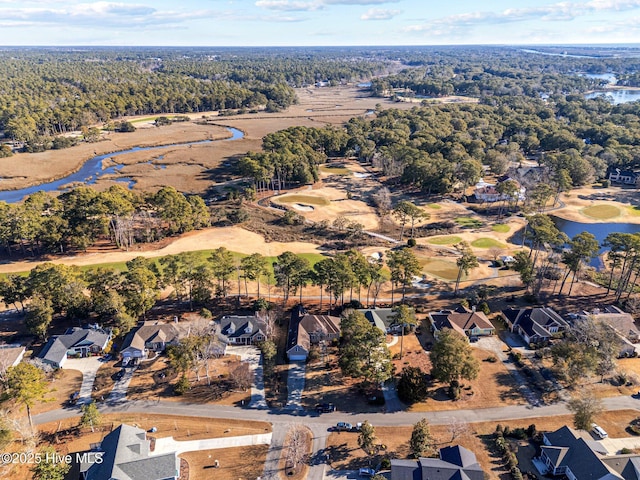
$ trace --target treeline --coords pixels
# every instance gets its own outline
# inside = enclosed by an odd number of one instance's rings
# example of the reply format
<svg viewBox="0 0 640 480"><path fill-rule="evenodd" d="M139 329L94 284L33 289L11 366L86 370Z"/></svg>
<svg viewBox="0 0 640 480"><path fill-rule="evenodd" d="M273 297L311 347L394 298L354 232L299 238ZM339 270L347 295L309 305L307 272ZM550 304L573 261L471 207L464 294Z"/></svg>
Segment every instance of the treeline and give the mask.
<svg viewBox="0 0 640 480"><path fill-rule="evenodd" d="M249 295L247 283L254 282L257 286L257 308L265 308L268 304L261 295L260 285L275 285L281 290L285 304L291 295L299 294L302 302L303 289L310 285L320 286L322 296L327 293L329 310L339 304L358 302L366 295L366 305L372 298L374 307L383 284L391 280L393 287L410 285L413 276L419 272L420 265L410 248L391 250L387 255L388 274L381 259L372 261L356 250L350 250L322 260L312 265L306 257L286 251L273 260L258 253L240 257L222 246L206 255L201 252L189 252L163 257L157 260L138 257L126 263L126 269L121 271L113 267L96 267L83 271L75 266L45 263L33 268L28 275L10 274L0 281L0 298L6 305L13 304L17 310L26 313L26 325L30 333L45 339L54 315L62 315L70 319L92 319L117 328L122 335L134 326L137 320L153 307L162 289L170 287L177 302L188 302L190 309L194 304L205 305L214 298L223 299L237 286L237 295ZM324 299L321 295L321 310Z"/></svg>
<svg viewBox="0 0 640 480"><path fill-rule="evenodd" d="M55 49L5 49L0 54L0 128L8 138L28 144L43 144L45 138L130 115L178 113L244 108L265 108L269 111L279 111L296 102L293 86L312 84L318 80L353 81L385 72L387 62L322 51L308 52L290 50L160 49L114 49L88 49L84 51Z"/></svg>
<svg viewBox="0 0 640 480"><path fill-rule="evenodd" d="M200 196L186 196L171 187L165 187L155 193L146 194L130 191L120 185L115 185L101 193L89 187L78 187L55 197L43 192L32 194L19 204L0 203L0 243L8 255L12 255L18 249L22 255L39 255L45 253L63 253L70 250L85 250L99 240L107 240L121 248L127 249L135 243L155 241L168 236L210 226L210 212Z"/></svg>
<svg viewBox="0 0 640 480"><path fill-rule="evenodd" d="M549 56L509 47L435 47L421 52L408 51L400 57L403 65L409 66L396 74L374 79L371 88L375 96L392 94L394 89L405 90L398 95L437 97L451 95L461 95L478 97L495 96L527 96L535 98L584 92L600 86L603 80L585 77L583 73L613 73L632 76L640 69L640 60L632 56L597 56L597 52L581 57Z"/></svg>

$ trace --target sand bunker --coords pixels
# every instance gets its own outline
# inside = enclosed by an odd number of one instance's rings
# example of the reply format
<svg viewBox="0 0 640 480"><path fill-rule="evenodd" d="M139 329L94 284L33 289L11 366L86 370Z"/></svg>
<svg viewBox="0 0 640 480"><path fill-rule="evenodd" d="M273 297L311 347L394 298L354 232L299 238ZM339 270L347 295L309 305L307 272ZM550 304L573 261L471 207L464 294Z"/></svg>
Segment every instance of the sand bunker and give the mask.
<svg viewBox="0 0 640 480"><path fill-rule="evenodd" d="M295 209L299 211L310 212L314 210L314 207L307 205L296 203L295 203L291 206Z"/></svg>

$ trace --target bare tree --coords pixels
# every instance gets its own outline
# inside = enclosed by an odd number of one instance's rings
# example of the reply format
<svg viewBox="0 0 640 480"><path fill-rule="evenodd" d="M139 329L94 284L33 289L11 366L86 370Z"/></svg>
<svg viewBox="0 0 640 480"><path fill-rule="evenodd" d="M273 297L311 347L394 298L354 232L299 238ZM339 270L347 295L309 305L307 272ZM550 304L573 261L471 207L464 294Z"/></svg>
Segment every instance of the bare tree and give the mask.
<svg viewBox="0 0 640 480"><path fill-rule="evenodd" d="M287 464L294 472L306 459L309 452L309 430L301 424L292 424L289 428L287 439Z"/></svg>
<svg viewBox="0 0 640 480"><path fill-rule="evenodd" d="M242 361L229 372L229 377L236 387L241 390L246 390L252 386L253 380L253 373L249 367L249 363Z"/></svg>
<svg viewBox="0 0 640 480"><path fill-rule="evenodd" d="M451 437L451 441L449 442L453 442L458 438L465 435L465 434L469 433L470 428L468 423L462 421L453 417L449 422L447 426L447 430Z"/></svg>

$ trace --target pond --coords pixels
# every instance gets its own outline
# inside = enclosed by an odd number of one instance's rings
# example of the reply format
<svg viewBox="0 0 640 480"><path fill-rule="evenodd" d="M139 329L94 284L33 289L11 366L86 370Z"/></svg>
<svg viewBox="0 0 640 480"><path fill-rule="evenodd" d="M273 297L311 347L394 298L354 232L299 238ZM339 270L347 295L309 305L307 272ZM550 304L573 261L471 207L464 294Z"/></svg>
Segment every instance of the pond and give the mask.
<svg viewBox="0 0 640 480"><path fill-rule="evenodd" d="M586 231L594 235L600 244L601 244L609 233L640 233L640 224L620 223L584 223L571 221L552 215L551 217L559 230L563 232L571 239L578 234ZM592 266L601 267L602 263L598 258L591 262ZM607 250L601 247L600 254L604 253Z"/></svg>
<svg viewBox="0 0 640 480"><path fill-rule="evenodd" d="M4 201L8 203L13 203L21 201L25 197L39 191L49 192L58 190L70 184L78 184L89 185L93 184L103 175L116 173L124 167L124 164L118 164L103 168L103 160L109 159L130 153L144 151L158 150L165 149L177 146L183 146L196 145L217 142L237 140L243 138L243 132L234 128L226 127L232 136L227 138L216 140L206 140L193 142L179 143L150 147L134 147L130 149L96 156L89 159L85 162L79 170L63 178L53 181L16 190L4 191L0 191L0 201ZM132 188L135 184L135 180L129 177L122 176L115 179L118 182L123 182L127 184L128 188ZM166 168L166 166L159 165L158 168Z"/></svg>
<svg viewBox="0 0 640 480"><path fill-rule="evenodd" d="M616 89L618 90L597 91L590 93L586 94L585 97L587 99L592 99L600 96L604 96L612 100L614 104L618 104L627 103L640 100L640 90L630 89Z"/></svg>

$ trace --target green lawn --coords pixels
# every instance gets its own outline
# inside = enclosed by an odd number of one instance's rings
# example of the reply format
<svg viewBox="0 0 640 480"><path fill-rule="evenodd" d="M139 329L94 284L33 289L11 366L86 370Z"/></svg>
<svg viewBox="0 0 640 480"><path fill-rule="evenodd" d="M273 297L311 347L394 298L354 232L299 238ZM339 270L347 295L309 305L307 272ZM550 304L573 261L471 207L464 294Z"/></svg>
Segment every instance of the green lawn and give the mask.
<svg viewBox="0 0 640 480"><path fill-rule="evenodd" d="M447 236L442 236L430 238L426 241L430 244L437 245L451 245L456 244L462 241L461 237L453 235L449 235Z"/></svg>
<svg viewBox="0 0 640 480"><path fill-rule="evenodd" d="M627 207L630 214L634 216L640 216L640 207L638 206L629 206Z"/></svg>
<svg viewBox="0 0 640 480"><path fill-rule="evenodd" d="M430 203L426 205L428 206L426 207L436 210L438 210L442 208L441 205L440 205L436 203Z"/></svg>
<svg viewBox="0 0 640 480"><path fill-rule="evenodd" d="M326 206L330 204L330 202L327 198L323 197L309 195L295 194L285 195L278 197L274 198L274 201L282 203L296 203L309 205L322 206Z"/></svg>
<svg viewBox="0 0 640 480"><path fill-rule="evenodd" d="M455 219L455 222L465 228L477 228L482 226L483 222L474 218L470 217L459 217Z"/></svg>
<svg viewBox="0 0 640 480"><path fill-rule="evenodd" d="M348 168L344 167L336 167L320 166L319 169L321 172L332 175L349 175L352 173L351 172Z"/></svg>
<svg viewBox="0 0 640 480"><path fill-rule="evenodd" d="M484 248L482 249L491 248L505 248L506 245L492 238L482 237L484 238L479 238L471 242L471 246L478 248Z"/></svg>
<svg viewBox="0 0 640 480"><path fill-rule="evenodd" d="M612 219L617 217L621 215L621 211L618 207L611 205L602 204L586 207L580 210L581 214L587 217L598 220L603 220Z"/></svg>
<svg viewBox="0 0 640 480"><path fill-rule="evenodd" d="M502 233L506 233L510 231L510 226L505 224L497 224L492 226L492 230L496 232Z"/></svg>
<svg viewBox="0 0 640 480"><path fill-rule="evenodd" d="M458 267L454 262L438 259L427 259L420 262L423 268L423 272L427 274L446 281L452 281L456 280L458 272Z"/></svg>

